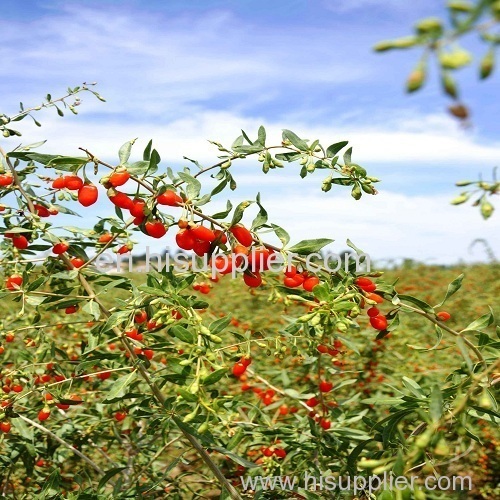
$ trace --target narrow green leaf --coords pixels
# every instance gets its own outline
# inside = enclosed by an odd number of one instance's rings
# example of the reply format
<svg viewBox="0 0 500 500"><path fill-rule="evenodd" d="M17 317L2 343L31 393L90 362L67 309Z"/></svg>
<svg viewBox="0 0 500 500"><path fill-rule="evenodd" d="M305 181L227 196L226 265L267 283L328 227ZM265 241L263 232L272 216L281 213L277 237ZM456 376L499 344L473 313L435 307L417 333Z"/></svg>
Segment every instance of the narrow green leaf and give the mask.
<svg viewBox="0 0 500 500"><path fill-rule="evenodd" d="M427 313L433 315L435 314L434 310L430 305L423 301L412 296L408 295L399 295L397 296L401 301L405 301L417 306L418 308Z"/></svg>
<svg viewBox="0 0 500 500"><path fill-rule="evenodd" d="M431 392L430 397L429 411L433 422L438 422L442 416L443 402L442 394L440 389L438 385L434 385Z"/></svg>
<svg viewBox="0 0 500 500"><path fill-rule="evenodd" d="M136 162L135 162L127 167L128 172L132 175L137 176L143 175L150 170L150 161L141 160Z"/></svg>
<svg viewBox="0 0 500 500"><path fill-rule="evenodd" d="M350 148L344 153L343 157L344 163L346 166L350 165L352 158L352 148Z"/></svg>
<svg viewBox="0 0 500 500"><path fill-rule="evenodd" d="M181 341L193 344L195 339L193 334L191 331L180 325L177 325L170 328L169 333L170 333Z"/></svg>
<svg viewBox="0 0 500 500"><path fill-rule="evenodd" d="M99 482L98 486L98 490L101 490L108 482L112 477L124 470L128 468L126 467L116 467L106 471L105 475L103 476Z"/></svg>
<svg viewBox="0 0 500 500"><path fill-rule="evenodd" d="M252 231L258 229L267 223L268 219L268 215L267 212L261 204L260 199L260 193L258 193L256 199L256 201L259 207L259 212L253 221L251 227Z"/></svg>
<svg viewBox="0 0 500 500"><path fill-rule="evenodd" d="M465 276L466 275L462 273L448 285L448 288L444 298L440 303L435 306L437 309L437 307L441 307L446 301L446 300L459 290L461 288L463 280Z"/></svg>
<svg viewBox="0 0 500 500"><path fill-rule="evenodd" d="M284 229L279 226L275 224L271 224L271 226L275 233L282 243L284 247L287 245L290 240L290 236L289 235Z"/></svg>
<svg viewBox="0 0 500 500"><path fill-rule="evenodd" d="M244 437L244 433L242 428L238 428L234 435L231 438L228 443L226 447L230 451L237 447Z"/></svg>
<svg viewBox="0 0 500 500"><path fill-rule="evenodd" d="M227 368L221 368L211 373L202 380L202 385L210 385L215 383L222 379L227 372Z"/></svg>
<svg viewBox="0 0 500 500"><path fill-rule="evenodd" d="M149 161L151 157L152 144L152 140L150 140L147 145L143 153L143 160L149 162Z"/></svg>
<svg viewBox="0 0 500 500"><path fill-rule="evenodd" d="M248 201L248 200L240 203L236 208L230 225L233 226L237 224L242 220L243 216L244 210L254 203L253 201Z"/></svg>
<svg viewBox="0 0 500 500"><path fill-rule="evenodd" d="M195 178L187 172L178 172L178 175L181 180L186 183L186 192L189 198L193 199L199 196L201 189L201 183Z"/></svg>
<svg viewBox="0 0 500 500"><path fill-rule="evenodd" d="M212 322L209 326L210 333L214 335L218 335L220 333L224 330L225 330L231 321L231 316L228 316L221 318Z"/></svg>
<svg viewBox="0 0 500 500"><path fill-rule="evenodd" d="M262 126L260 126L258 130L258 141L260 145L264 147L265 146L266 136L266 132L264 127Z"/></svg>
<svg viewBox="0 0 500 500"><path fill-rule="evenodd" d="M120 162L121 166L122 165L126 164L130 156L132 147L135 142L136 142L137 138L127 142L120 147L118 154Z"/></svg>
<svg viewBox="0 0 500 500"><path fill-rule="evenodd" d="M403 378L402 376L402 381L406 388L410 390L416 397L420 399L424 399L425 397L425 393L419 384L413 380L405 376Z"/></svg>
<svg viewBox="0 0 500 500"><path fill-rule="evenodd" d="M51 473L46 480L40 493L39 498L54 498L53 495L59 496L60 492L61 478L60 473L58 468L56 467Z"/></svg>
<svg viewBox="0 0 500 500"><path fill-rule="evenodd" d="M296 253L300 255L305 255L317 252L327 245L333 242L335 240L322 238L321 239L303 240L298 243L287 249L290 252Z"/></svg>
<svg viewBox="0 0 500 500"><path fill-rule="evenodd" d="M109 391L106 395L106 397L103 401L104 403L113 402L118 399L122 398L126 393L127 389L132 382L136 379L137 375L135 371L122 376L115 381L112 385Z"/></svg>
<svg viewBox="0 0 500 500"><path fill-rule="evenodd" d="M224 219L229 215L233 208L231 203L228 199L226 206L226 210L212 215L212 218L217 219Z"/></svg>
<svg viewBox="0 0 500 500"><path fill-rule="evenodd" d="M490 312L482 316L471 323L463 330L462 329L463 332L473 330L481 330L491 325L494 321L494 317L492 312Z"/></svg>
<svg viewBox="0 0 500 500"><path fill-rule="evenodd" d="M348 141L343 141L336 143L329 146L326 151L327 157L331 158L335 157L336 154L348 144Z"/></svg>
<svg viewBox="0 0 500 500"><path fill-rule="evenodd" d="M294 146L298 149L302 151L306 151L308 150L308 146L307 142L301 139L293 132L289 130L285 129L284 129L282 134L283 140L287 140Z"/></svg>
<svg viewBox="0 0 500 500"><path fill-rule="evenodd" d="M93 316L96 321L100 319L101 313L101 311L98 304L94 300L90 300L83 306L82 311L86 312L91 315Z"/></svg>
<svg viewBox="0 0 500 500"><path fill-rule="evenodd" d="M473 368L473 365L471 359L469 355L468 349L462 337L456 337L456 342L470 372L472 372Z"/></svg>

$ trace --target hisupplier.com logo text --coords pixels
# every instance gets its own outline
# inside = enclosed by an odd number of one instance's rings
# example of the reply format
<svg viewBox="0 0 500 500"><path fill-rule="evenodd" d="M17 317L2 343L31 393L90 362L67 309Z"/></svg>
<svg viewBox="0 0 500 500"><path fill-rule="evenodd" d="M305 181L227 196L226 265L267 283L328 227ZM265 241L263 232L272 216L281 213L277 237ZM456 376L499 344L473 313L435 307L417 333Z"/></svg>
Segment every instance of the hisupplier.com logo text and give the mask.
<svg viewBox="0 0 500 500"><path fill-rule="evenodd" d="M150 253L150 249L147 245L143 257L144 265L134 267L134 260L131 254L115 255L104 253L98 254L94 264L98 271L104 273L115 267L117 272L123 271L123 263L129 272L142 271L149 272L152 265L159 270L172 267L175 272L185 272L190 270L198 272L211 272L214 277L216 273L229 274L234 278L248 269L253 271L266 269L272 272L281 272L290 269L291 262L296 258L300 257L303 269L314 274L321 267L332 273L338 272L344 266L346 273L353 265L356 272L371 272L371 262L369 254L347 254L341 255L330 252L324 253L312 253L304 255L286 251L270 253L266 256L260 251L253 247L249 254L215 253L209 257L208 254L200 258L194 253L189 254L182 252L178 252L171 255L167 246L165 254Z"/></svg>
<svg viewBox="0 0 500 500"><path fill-rule="evenodd" d="M438 477L428 476L421 479L417 476L396 476L391 473L384 472L382 476L343 476L314 476L306 473L302 478L298 476L244 476L240 477L241 484L244 491L271 490L293 491L300 488L311 491L352 491L354 495L364 492L372 493L381 490L388 490L423 489L431 491L469 491L473 488L471 476L442 476Z"/></svg>

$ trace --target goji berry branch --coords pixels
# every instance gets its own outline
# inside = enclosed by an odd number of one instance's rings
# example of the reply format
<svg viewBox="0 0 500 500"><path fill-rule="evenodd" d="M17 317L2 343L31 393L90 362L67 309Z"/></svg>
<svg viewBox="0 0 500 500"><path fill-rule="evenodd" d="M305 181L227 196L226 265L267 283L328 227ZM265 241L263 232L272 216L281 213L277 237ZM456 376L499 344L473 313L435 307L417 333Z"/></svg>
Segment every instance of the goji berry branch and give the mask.
<svg viewBox="0 0 500 500"><path fill-rule="evenodd" d="M194 436L187 431L184 427L180 427L181 431L190 443L200 455L203 460L217 478L223 487L225 487L233 500L242 500L235 488L230 484L217 466L212 460L206 451ZM151 389L156 399L163 407L166 401L165 397L154 381L152 381L146 369L136 355L128 339L116 326L112 329L127 350L131 359L136 365L139 372ZM94 291L82 273L78 273L79 280L84 289L91 295L95 295ZM98 297L95 297L95 301L104 315L109 318L110 312L101 301ZM66 265L71 266L71 261L64 255L60 255Z"/></svg>
<svg viewBox="0 0 500 500"><path fill-rule="evenodd" d="M103 470L88 457L73 446L55 434L44 426L28 418L23 415L18 415L19 418L27 423L32 426L37 428L70 450L79 457L86 462L97 472L102 475L105 475L105 471ZM114 482L110 480L111 484L115 485Z"/></svg>

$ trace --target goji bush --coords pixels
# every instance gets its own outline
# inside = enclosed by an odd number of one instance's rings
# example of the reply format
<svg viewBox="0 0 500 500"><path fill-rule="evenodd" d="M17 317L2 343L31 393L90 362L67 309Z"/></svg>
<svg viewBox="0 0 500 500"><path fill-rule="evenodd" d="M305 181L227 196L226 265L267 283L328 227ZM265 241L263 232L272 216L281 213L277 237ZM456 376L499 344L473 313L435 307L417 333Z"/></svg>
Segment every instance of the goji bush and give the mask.
<svg viewBox="0 0 500 500"><path fill-rule="evenodd" d="M244 131L229 148L213 141L220 154L214 165L203 166L196 161L176 171L164 165L150 141L139 160L131 161L134 140L123 144L113 165L96 157L89 146L73 157L35 152L36 144L1 149L0 193L2 217L2 306L0 447L1 491L16 498L227 498L264 497L264 491L243 491L239 477L270 474L351 475L409 474L423 470L438 475L450 470L443 465L476 442L486 462L491 454L483 446L484 435L492 443L499 416L494 390L500 368L493 311L473 311L483 315L460 327L453 311L442 307L462 287L463 273L453 280L435 305L400 290L379 271L358 266L367 256L349 241L359 260L335 271L308 257L333 241L324 237L291 244L287 230L271 222L259 196L213 214L211 200L237 188L235 164L254 156L264 172L298 164L301 178L323 172L322 191L347 186L355 200L376 193L374 177L354 161L346 140L325 146L284 129L281 143L269 146L263 126L252 140ZM420 319L436 337L435 342L411 348L423 362L446 348L451 368L437 382L424 377L418 382L404 375L396 387L382 384L393 367L384 365L384 356L406 328ZM145 273L104 273L97 264L107 250L128 256L137 232L159 240L173 231L178 248L199 259L180 272L173 267L151 268ZM69 89L68 95L2 118L5 138L19 136L15 123L46 107L75 111L80 92L91 92L102 99L89 85ZM57 216L82 214L100 198L101 213L95 225L60 227ZM247 304L248 318L237 319L233 309L236 300ZM324 493L297 489L300 498L325 498ZM209 190L202 186L204 175L218 182ZM416 489L405 494L425 499L425 492ZM272 498L287 497L290 492L274 492ZM196 270L204 258L209 269ZM279 271L272 265L279 261L285 268ZM246 218L256 208L252 222ZM473 433L480 425L482 436Z"/></svg>

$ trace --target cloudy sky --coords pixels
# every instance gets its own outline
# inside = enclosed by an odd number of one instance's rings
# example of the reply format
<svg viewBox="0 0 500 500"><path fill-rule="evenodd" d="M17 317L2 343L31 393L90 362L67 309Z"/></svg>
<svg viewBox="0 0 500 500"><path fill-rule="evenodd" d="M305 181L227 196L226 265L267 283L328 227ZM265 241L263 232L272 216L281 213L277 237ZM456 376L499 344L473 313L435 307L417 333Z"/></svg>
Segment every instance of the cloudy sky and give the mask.
<svg viewBox="0 0 500 500"><path fill-rule="evenodd" d="M102 158L114 163L119 145L138 136L136 158L152 138L163 159L162 166L183 167L182 156L194 157L207 166L218 159L207 138L230 144L242 129L254 135L259 125L265 125L271 140L279 141L281 129L288 127L306 139L321 139L326 145L347 139L354 148L353 160L381 179L378 196L355 202L340 188L326 193L320 192L321 174L301 182L296 165L264 176L255 160L234 168L240 191L229 195L234 203L252 197L259 191L272 221L288 229L294 241L305 238L328 237L335 239L332 251L342 250L348 237L375 259L413 258L430 262L449 263L485 259L485 255L478 247L471 254L468 247L475 238L484 238L500 256L500 214L486 222L469 206L451 207L448 201L459 192L453 183L460 179L475 179L481 171L487 178L500 158L499 75L479 85L474 69L463 70L460 79L464 95L473 109L474 127L464 130L444 112L447 104L431 71L431 80L423 91L410 97L403 92L403 82L417 60L417 52L374 54L370 48L382 39L407 35L417 18L440 14L441 1L425 0L410 3L397 0L274 0L189 0L110 1L3 0L0 22L2 71L0 112L14 114L20 100L26 105L36 104L48 91L55 97L68 87L95 80L106 104L85 95L79 115L60 119L48 110L39 116L43 128L22 121L23 139L26 143L49 139L43 151L76 155L78 146L86 147ZM104 202L86 214L90 219L107 208ZM214 211L225 203L225 197L214 203Z"/></svg>

